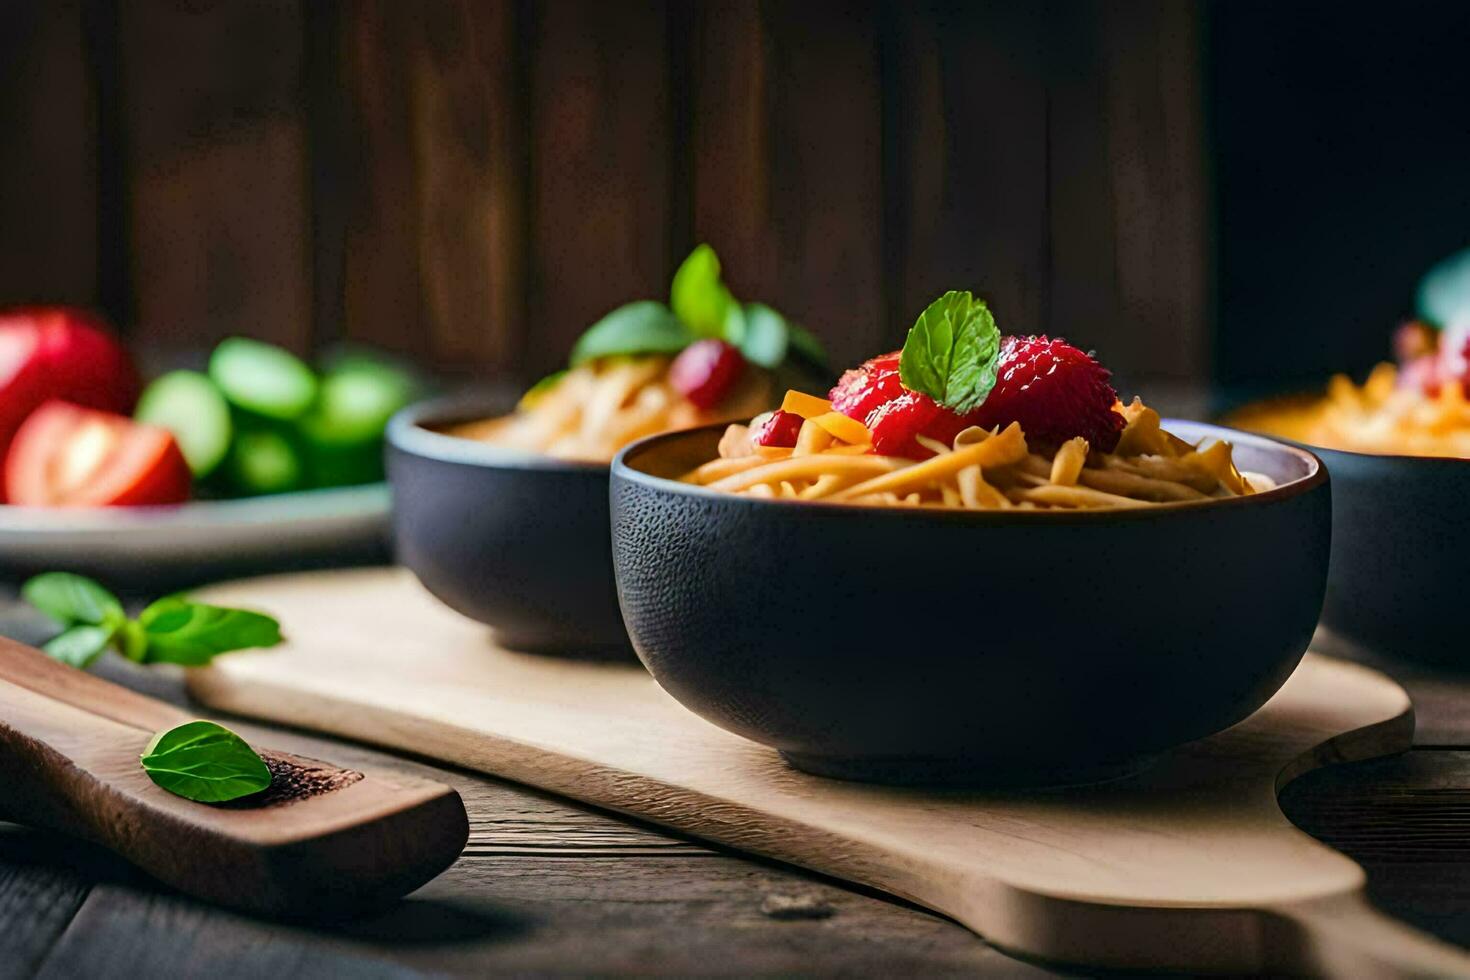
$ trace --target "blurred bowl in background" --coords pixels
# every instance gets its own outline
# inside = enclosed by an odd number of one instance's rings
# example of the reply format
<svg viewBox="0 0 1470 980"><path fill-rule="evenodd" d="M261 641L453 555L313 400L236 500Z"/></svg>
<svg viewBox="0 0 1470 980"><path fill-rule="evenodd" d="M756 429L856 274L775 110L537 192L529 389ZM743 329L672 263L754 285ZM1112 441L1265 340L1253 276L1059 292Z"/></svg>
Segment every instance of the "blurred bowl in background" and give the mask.
<svg viewBox="0 0 1470 980"><path fill-rule="evenodd" d="M1377 656L1470 668L1470 653L1465 646L1464 616L1459 606L1465 565L1470 547L1470 459L1371 454L1329 448L1287 439L1310 450L1324 461L1332 477L1333 523L1332 550L1322 622L1331 653ZM1289 412L1313 399L1308 395L1293 395L1255 402L1235 410L1225 419L1251 429L1267 426L1278 411Z"/></svg>
<svg viewBox="0 0 1470 980"><path fill-rule="evenodd" d="M503 448L436 430L505 413L515 406L512 397L460 396L414 405L396 415L387 428L387 466L394 497L392 524L397 559L412 570L426 588L449 607L492 628L497 643L514 650L602 659L633 659L619 610L612 568L608 505L609 471L607 465L569 461Z"/></svg>
<svg viewBox="0 0 1470 980"><path fill-rule="evenodd" d="M1322 622L1334 639L1344 640L1368 653L1470 669L1466 638L1463 585L1470 543L1470 459L1372 455L1310 446L1327 464L1333 483L1333 539L1327 594Z"/></svg>
<svg viewBox="0 0 1470 980"><path fill-rule="evenodd" d="M677 476L714 457L721 426L650 438L625 450L612 464L613 546L623 613L636 650L662 687L687 707L723 728L776 748L796 767L823 775L889 782L1059 784L1104 778L1134 769L1158 752L1223 729L1258 709L1291 674L1309 644L1321 610L1330 539L1330 491L1326 471L1311 453L1261 437L1207 425L1167 420L1168 428L1186 439L1229 438L1241 468L1266 473L1283 485L1257 496L1122 510L960 512L761 500L677 482Z"/></svg>

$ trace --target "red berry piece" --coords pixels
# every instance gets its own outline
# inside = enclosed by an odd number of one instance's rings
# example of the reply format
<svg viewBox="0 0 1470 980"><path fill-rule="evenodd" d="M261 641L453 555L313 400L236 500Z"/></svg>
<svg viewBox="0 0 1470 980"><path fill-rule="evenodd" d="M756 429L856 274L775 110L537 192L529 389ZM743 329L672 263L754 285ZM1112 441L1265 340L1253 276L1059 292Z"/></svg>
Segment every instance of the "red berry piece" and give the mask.
<svg viewBox="0 0 1470 980"><path fill-rule="evenodd" d="M669 383L682 395L699 408L707 410L718 404L739 379L745 369L745 359L736 348L722 340L710 338L697 341L684 349L674 360L669 371Z"/></svg>
<svg viewBox="0 0 1470 980"><path fill-rule="evenodd" d="M752 441L759 446L765 446L790 448L795 446L804 418L792 412L777 410L769 415L752 433Z"/></svg>
<svg viewBox="0 0 1470 980"><path fill-rule="evenodd" d="M1434 330L1420 321L1410 321L1400 325L1393 334L1392 344L1396 360L1403 365L1425 355L1434 353L1438 345L1438 339Z"/></svg>
<svg viewBox="0 0 1470 980"><path fill-rule="evenodd" d="M1402 364L1398 374L1396 386L1401 389L1416 390L1430 397L1438 396L1441 385L1441 370L1440 359L1437 354L1425 354L1411 359Z"/></svg>
<svg viewBox="0 0 1470 980"><path fill-rule="evenodd" d="M859 367L845 372L828 394L834 410L864 423L874 410L904 394L899 372L900 352L895 351L869 360Z"/></svg>
<svg viewBox="0 0 1470 980"><path fill-rule="evenodd" d="M1124 424L1124 418L1112 409L1118 397L1109 382L1110 374L1091 355L1059 339L1053 341L1044 336L1004 337L998 363L997 383L979 409L969 417L974 423L989 428L1019 422L1028 439L1046 443L1059 443L1075 436L1083 436L1096 449L1109 452L1115 447Z"/></svg>
<svg viewBox="0 0 1470 980"><path fill-rule="evenodd" d="M898 396L878 406L867 417L865 422L872 435L874 453L918 459L926 458L934 454L915 442L914 437L924 432L940 413L940 406L927 395L912 391L905 391Z"/></svg>

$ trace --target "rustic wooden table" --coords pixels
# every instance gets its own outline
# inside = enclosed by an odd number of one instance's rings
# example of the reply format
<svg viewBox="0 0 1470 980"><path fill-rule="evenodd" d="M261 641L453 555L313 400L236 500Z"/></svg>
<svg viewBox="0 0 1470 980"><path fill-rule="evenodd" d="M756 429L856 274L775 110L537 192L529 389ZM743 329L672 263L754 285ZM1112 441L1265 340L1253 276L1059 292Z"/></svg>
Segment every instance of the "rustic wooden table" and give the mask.
<svg viewBox="0 0 1470 980"><path fill-rule="evenodd" d="M254 921L169 893L106 852L68 839L0 823L0 976L174 976L253 977L307 973L357 977L474 973L826 974L1051 976L1060 974L1009 958L948 920L870 892L716 848L488 777L390 756L343 742L240 723L241 732L282 748L348 765L372 765L437 778L458 788L469 810L472 834L462 858L441 877L385 912L345 925L317 928ZM1282 800L1291 818L1367 866L1372 896L1384 909L1452 941L1470 943L1470 680L1404 667L1396 670L1419 705L1419 747L1402 757L1317 771L1288 786ZM170 701L185 700L177 674L143 670L113 658L98 668L104 676ZM14 603L12 591L0 603L0 633L33 643L48 634L44 620Z"/></svg>

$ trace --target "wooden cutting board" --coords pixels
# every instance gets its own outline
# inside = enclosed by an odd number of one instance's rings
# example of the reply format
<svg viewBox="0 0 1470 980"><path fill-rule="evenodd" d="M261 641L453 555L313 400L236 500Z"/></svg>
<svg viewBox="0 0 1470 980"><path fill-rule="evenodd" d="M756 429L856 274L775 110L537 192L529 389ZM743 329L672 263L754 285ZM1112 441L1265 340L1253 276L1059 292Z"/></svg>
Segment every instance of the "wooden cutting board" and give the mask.
<svg viewBox="0 0 1470 980"><path fill-rule="evenodd" d="M892 893L953 917L1005 950L1055 961L1093 966L1374 976L1470 976L1470 956L1379 914L1363 898L1364 872L1354 862L1294 828L1276 805L1277 788L1318 765L1403 751L1410 745L1414 715L1401 687L1371 669L1311 654L1281 692L1250 719L1218 735L1179 749L1142 774L1099 786L1040 792L937 792L836 782L792 771L773 751L722 731L682 709L635 666L577 663L511 653L494 647L484 629L441 606L401 570L359 570L260 579L214 587L199 594L212 601L264 609L280 617L289 642L273 650L229 655L190 676L192 693L216 708L403 749L504 777Z"/></svg>

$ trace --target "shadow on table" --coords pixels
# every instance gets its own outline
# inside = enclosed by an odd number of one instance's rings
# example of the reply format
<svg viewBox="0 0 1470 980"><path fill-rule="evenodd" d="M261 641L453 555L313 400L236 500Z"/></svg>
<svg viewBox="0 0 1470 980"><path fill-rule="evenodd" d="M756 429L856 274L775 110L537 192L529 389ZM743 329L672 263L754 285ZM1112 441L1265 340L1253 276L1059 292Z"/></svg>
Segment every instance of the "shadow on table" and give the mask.
<svg viewBox="0 0 1470 980"><path fill-rule="evenodd" d="M405 897L386 907L348 920L321 922L282 922L255 918L202 905L155 880L110 851L89 842L15 824L0 822L0 865L61 869L72 872L88 884L115 885L148 896L191 903L220 915L231 915L270 926L337 938L387 952L393 947L421 944L439 945L492 939L502 941L520 936L531 930L530 920L488 903Z"/></svg>

